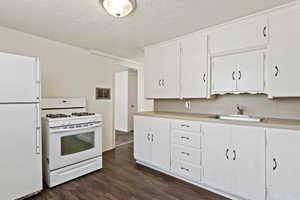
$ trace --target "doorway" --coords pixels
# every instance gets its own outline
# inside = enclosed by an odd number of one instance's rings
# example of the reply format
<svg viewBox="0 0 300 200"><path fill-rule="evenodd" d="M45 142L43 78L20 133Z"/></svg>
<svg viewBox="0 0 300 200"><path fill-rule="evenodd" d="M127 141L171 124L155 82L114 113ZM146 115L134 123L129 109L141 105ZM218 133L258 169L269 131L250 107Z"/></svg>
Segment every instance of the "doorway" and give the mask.
<svg viewBox="0 0 300 200"><path fill-rule="evenodd" d="M114 107L115 115L114 113L115 135L115 147L119 147L133 142L133 136L134 122L133 118L135 113L137 112L138 94L138 80L137 71L130 69L129 70L115 73L115 102Z"/></svg>

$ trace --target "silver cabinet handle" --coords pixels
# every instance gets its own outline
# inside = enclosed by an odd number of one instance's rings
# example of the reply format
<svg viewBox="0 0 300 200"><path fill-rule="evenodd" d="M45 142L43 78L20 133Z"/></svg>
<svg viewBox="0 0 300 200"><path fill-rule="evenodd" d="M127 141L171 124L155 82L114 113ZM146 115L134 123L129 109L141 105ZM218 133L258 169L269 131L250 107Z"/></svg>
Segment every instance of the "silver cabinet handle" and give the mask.
<svg viewBox="0 0 300 200"><path fill-rule="evenodd" d="M235 71L233 71L232 74L232 80L235 80Z"/></svg>
<svg viewBox="0 0 300 200"><path fill-rule="evenodd" d="M274 164L272 168L273 168L273 172L274 171L277 169L278 165L276 158L273 158L273 162Z"/></svg>
<svg viewBox="0 0 300 200"><path fill-rule="evenodd" d="M275 77L277 77L279 73L279 69L277 65L275 67Z"/></svg>
<svg viewBox="0 0 300 200"><path fill-rule="evenodd" d="M191 171L189 169L182 167L179 169L184 170L188 172Z"/></svg>
<svg viewBox="0 0 300 200"><path fill-rule="evenodd" d="M233 154L234 154L233 160L236 160L236 150L233 150Z"/></svg>
<svg viewBox="0 0 300 200"><path fill-rule="evenodd" d="M203 81L205 84L206 80L206 73L204 73L203 76Z"/></svg>
<svg viewBox="0 0 300 200"><path fill-rule="evenodd" d="M268 36L267 35L267 31L266 33L267 30L267 27L265 26L264 25L263 30L262 32L264 37Z"/></svg>
<svg viewBox="0 0 300 200"><path fill-rule="evenodd" d="M226 159L229 160L229 155L228 157L229 149L227 147L225 154Z"/></svg>
<svg viewBox="0 0 300 200"><path fill-rule="evenodd" d="M183 127L189 128L190 126L191 125L183 124L180 126Z"/></svg>
<svg viewBox="0 0 300 200"><path fill-rule="evenodd" d="M164 88L165 84L165 79L162 79L162 85Z"/></svg>
<svg viewBox="0 0 300 200"><path fill-rule="evenodd" d="M147 136L147 140L150 141L150 133L148 133Z"/></svg>
<svg viewBox="0 0 300 200"><path fill-rule="evenodd" d="M186 152L181 152L181 154L189 156L191 154Z"/></svg>
<svg viewBox="0 0 300 200"><path fill-rule="evenodd" d="M160 79L158 82L159 87L163 86L161 84L161 82L162 80Z"/></svg>
<svg viewBox="0 0 300 200"><path fill-rule="evenodd" d="M181 139L184 139L189 140L190 138L189 137L181 136Z"/></svg>
<svg viewBox="0 0 300 200"><path fill-rule="evenodd" d="M239 78L237 79L241 80L242 76L242 75L241 71L237 71L239 72Z"/></svg>

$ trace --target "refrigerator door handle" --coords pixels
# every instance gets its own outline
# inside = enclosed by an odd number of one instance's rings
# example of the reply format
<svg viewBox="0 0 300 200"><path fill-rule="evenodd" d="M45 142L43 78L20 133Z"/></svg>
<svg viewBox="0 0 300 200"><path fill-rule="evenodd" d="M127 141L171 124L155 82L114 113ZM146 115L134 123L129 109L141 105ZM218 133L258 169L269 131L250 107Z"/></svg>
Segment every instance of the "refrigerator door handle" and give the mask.
<svg viewBox="0 0 300 200"><path fill-rule="evenodd" d="M36 76L37 80L36 78L36 99L39 103L40 102L41 88L40 73L40 65L39 58L36 58L36 66L37 64Z"/></svg>
<svg viewBox="0 0 300 200"><path fill-rule="evenodd" d="M37 118L36 123L36 144L35 151L36 149L36 154L40 154L41 152L41 133L40 118L40 113L39 104L36 104L36 120Z"/></svg>
<svg viewBox="0 0 300 200"><path fill-rule="evenodd" d="M37 127L36 134L36 154L40 154L41 152L40 148L41 150L40 146L41 147L40 143L41 137L40 136L41 130L40 132L40 127Z"/></svg>

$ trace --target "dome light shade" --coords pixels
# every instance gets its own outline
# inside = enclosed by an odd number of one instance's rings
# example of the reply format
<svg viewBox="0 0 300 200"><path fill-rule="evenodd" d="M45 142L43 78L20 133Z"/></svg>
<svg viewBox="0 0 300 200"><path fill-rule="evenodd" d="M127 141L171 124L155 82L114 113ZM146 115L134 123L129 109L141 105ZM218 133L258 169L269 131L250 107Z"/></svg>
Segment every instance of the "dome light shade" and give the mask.
<svg viewBox="0 0 300 200"><path fill-rule="evenodd" d="M102 3L103 6L106 11L111 15L115 17L124 17L130 14L134 9L136 5L135 0L103 0Z"/></svg>

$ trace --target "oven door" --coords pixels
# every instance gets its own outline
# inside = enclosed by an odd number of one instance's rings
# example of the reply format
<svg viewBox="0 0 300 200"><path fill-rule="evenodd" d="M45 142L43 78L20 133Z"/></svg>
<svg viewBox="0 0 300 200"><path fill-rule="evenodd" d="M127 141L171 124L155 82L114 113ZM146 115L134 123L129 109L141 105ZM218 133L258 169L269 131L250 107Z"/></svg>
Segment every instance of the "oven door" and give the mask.
<svg viewBox="0 0 300 200"><path fill-rule="evenodd" d="M74 130L64 130L50 133L49 154L49 165L50 171L57 169L87 160L93 158L97 157L102 155L102 144L101 146L102 138L102 127L97 126L90 128L85 128Z"/></svg>

